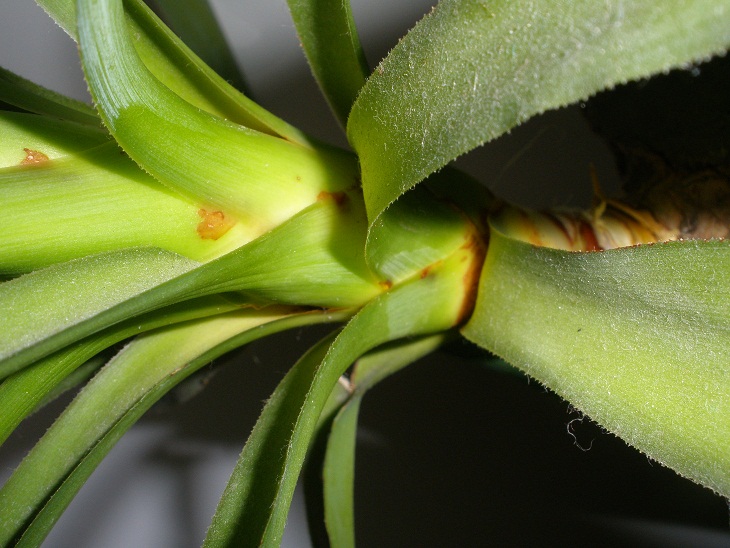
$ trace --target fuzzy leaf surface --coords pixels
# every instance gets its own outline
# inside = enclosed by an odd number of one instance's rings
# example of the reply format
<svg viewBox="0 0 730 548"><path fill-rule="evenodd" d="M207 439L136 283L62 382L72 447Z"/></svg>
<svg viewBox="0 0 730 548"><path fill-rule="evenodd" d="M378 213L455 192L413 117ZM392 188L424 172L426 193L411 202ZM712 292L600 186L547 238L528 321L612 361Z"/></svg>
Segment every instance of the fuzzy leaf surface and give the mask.
<svg viewBox="0 0 730 548"><path fill-rule="evenodd" d="M96 255L52 266L0 284L0 308L5 312L0 319L0 376L6 376L29 363L82 337L74 337L74 330L80 328L87 331L83 336L99 330L102 326L94 318L146 291L195 267L198 263L176 254L153 248L142 248Z"/></svg>
<svg viewBox="0 0 730 548"><path fill-rule="evenodd" d="M573 253L534 246L508 238L494 230L482 275L475 312L463 331L466 337L525 371L612 432L656 460L727 497L730 493L730 281L730 242L676 242L589 253Z"/></svg>
<svg viewBox="0 0 730 548"><path fill-rule="evenodd" d="M53 396L54 393L63 389L63 384L76 370L102 351L123 340L150 330L172 324L224 313L236 310L239 306L218 295L186 302L122 322L64 348L5 379L0 385L0 408L4 409L0 417L0 446L23 419Z"/></svg>
<svg viewBox="0 0 730 548"><path fill-rule="evenodd" d="M592 1L532 0L526 1L444 0L408 33L371 75L354 105L348 123L348 138L360 157L364 192L370 222L401 194L460 155L500 135L538 113L584 99L602 89L690 63L724 51L730 44L730 4L725 0L620 0Z"/></svg>

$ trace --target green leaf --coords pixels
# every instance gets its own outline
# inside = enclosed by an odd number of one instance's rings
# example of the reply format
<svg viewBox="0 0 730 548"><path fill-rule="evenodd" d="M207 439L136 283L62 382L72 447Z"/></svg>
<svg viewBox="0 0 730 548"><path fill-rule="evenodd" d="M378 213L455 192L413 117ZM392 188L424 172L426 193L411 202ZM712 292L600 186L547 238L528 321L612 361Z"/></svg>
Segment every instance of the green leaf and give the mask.
<svg viewBox="0 0 730 548"><path fill-rule="evenodd" d="M198 263L172 253L157 249L141 248L92 256L49 267L0 284L0 308L5 312L0 319L0 376L6 376L28 363L75 341L73 328L92 324L82 336L92 333L107 325L94 329L93 318L146 291L195 267Z"/></svg>
<svg viewBox="0 0 730 548"><path fill-rule="evenodd" d="M303 461L323 409L339 377L355 359L374 347L395 339L438 332L449 329L461 320L465 273L470 267L461 254L456 253L423 277L417 277L372 300L355 316L333 342L330 337L313 348L286 376L267 403L244 449L218 507L206 540L206 546L275 546L280 543L291 499Z"/></svg>
<svg viewBox="0 0 730 548"><path fill-rule="evenodd" d="M146 66L164 85L193 105L207 112L268 134L280 136L308 147L309 139L299 131L267 111L239 92L211 69L159 20L141 0L125 0L126 22L135 40L135 48ZM35 0L73 39L78 41L76 0Z"/></svg>
<svg viewBox="0 0 730 548"><path fill-rule="evenodd" d="M232 296L241 304L263 305L276 303L303 306L345 308L361 306L383 290L365 264L363 254L366 226L364 207L356 197L326 195L313 205L272 231L237 250L203 265L159 249L133 249L97 255L52 266L0 284L0 309L9 311L0 318L0 377L5 376L65 346L128 318L185 300L226 292L241 292ZM297 249L290 253L293 240L297 242Z"/></svg>
<svg viewBox="0 0 730 548"><path fill-rule="evenodd" d="M436 262L448 256L460 247L468 245L474 235L473 226L466 217L450 203L439 200L425 184L406 195L371 224L367 239L366 256L370 268L380 276L392 283L397 283L432 265Z"/></svg>
<svg viewBox="0 0 730 548"><path fill-rule="evenodd" d="M228 82L241 91L246 91L245 82L214 13L207 0L155 0L163 14L164 18L175 33L189 47L214 71Z"/></svg>
<svg viewBox="0 0 730 548"><path fill-rule="evenodd" d="M7 214L0 217L0 273L17 274L92 254L138 246L155 246L201 261L208 261L232 250L256 237L258 233L242 223L227 222L222 212L214 211L186 199L162 185L141 170L111 142L96 148L78 152L73 149L93 144L96 135L77 134L63 123L26 114L0 113L0 128L10 139L0 142L0 157L7 151L8 162L19 163L18 159L28 155L24 148L46 154L52 161L0 169L0 201L7 209ZM221 223L219 227L209 225L210 218ZM5 119L11 120L11 128L2 126Z"/></svg>
<svg viewBox="0 0 730 548"><path fill-rule="evenodd" d="M598 3L591 1L534 0L526 2L461 0L445 0L411 30L373 73L356 101L348 123L348 137L361 159L364 194L371 223L396 198L434 171L473 148L504 133L535 114L584 99L598 91L632 79L640 78L723 52L730 43L730 5L724 0L609 0Z"/></svg>
<svg viewBox="0 0 730 548"><path fill-rule="evenodd" d="M524 370L615 434L652 458L725 496L730 496L730 277L730 243L723 241L685 241L589 253L574 253L533 246L493 232L480 283L475 313L463 330L466 337Z"/></svg>
<svg viewBox="0 0 730 548"><path fill-rule="evenodd" d="M324 148L312 149L232 123L202 111L178 96L153 76L134 50L133 37L125 26L121 0L81 0L79 4L79 42L84 70L91 93L106 125L119 144L133 159L162 183L193 200L234 215L239 221L261 233L279 224L315 201L322 191L342 191L354 185L357 173L354 158L345 152Z"/></svg>
<svg viewBox="0 0 730 548"><path fill-rule="evenodd" d="M355 25L349 0L288 0L289 8L303 48L313 73L333 112L344 127L353 104L370 71L361 46Z"/></svg>
<svg viewBox="0 0 730 548"><path fill-rule="evenodd" d="M6 69L0 67L0 101L32 113L55 117L61 119L97 127L101 125L100 119L92 107L86 104L45 88L17 75Z"/></svg>
<svg viewBox="0 0 730 548"><path fill-rule="evenodd" d="M176 323L224 313L239 309L238 305L222 297L212 296L179 304L122 322L60 350L5 379L0 386L0 408L4 409L0 417L0 443L1 445L24 418L51 399L58 393L65 391L67 380L74 385L80 381L68 378L76 374L77 368L85 367L100 352L123 340L150 330Z"/></svg>
<svg viewBox="0 0 730 548"><path fill-rule="evenodd" d="M354 514L354 496L355 452L358 414L362 399L367 391L381 381L424 356L430 354L450 338L449 334L441 333L413 340L408 339L391 344L367 354L356 362L351 378L351 392L349 400L344 404L334 419L328 441L322 472L324 487L325 519L331 547L355 547Z"/></svg>
<svg viewBox="0 0 730 548"><path fill-rule="evenodd" d="M340 316L324 313L282 317L282 310L243 311L172 327L140 337L119 353L79 395L24 460L0 491L0 545L6 545L11 541L18 541L17 546L38 546L91 473L125 431L155 402L173 387L211 360L232 349L269 334L293 327L315 323L341 320Z"/></svg>

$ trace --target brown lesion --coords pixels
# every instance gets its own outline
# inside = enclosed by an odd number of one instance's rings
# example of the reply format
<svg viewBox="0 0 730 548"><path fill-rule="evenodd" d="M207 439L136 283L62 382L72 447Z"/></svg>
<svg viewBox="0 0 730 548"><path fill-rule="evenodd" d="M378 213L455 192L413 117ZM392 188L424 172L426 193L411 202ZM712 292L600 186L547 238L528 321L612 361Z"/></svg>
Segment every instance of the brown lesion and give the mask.
<svg viewBox="0 0 730 548"><path fill-rule="evenodd" d="M223 212L219 210L211 211L202 208L198 210L198 216L202 219L197 226L197 232L201 239L217 240L227 233L235 224L235 220L228 216Z"/></svg>
<svg viewBox="0 0 730 548"><path fill-rule="evenodd" d="M40 151L28 148L24 148L25 158L21 160L20 165L34 165L43 163L49 161L50 159L47 155Z"/></svg>
<svg viewBox="0 0 730 548"><path fill-rule="evenodd" d="M348 200L348 196L345 192L339 191L335 192L321 191L317 196L317 201L333 200L338 207L340 207L346 204Z"/></svg>
<svg viewBox="0 0 730 548"><path fill-rule="evenodd" d="M487 249L487 242L476 228L472 226L472 230L461 249L468 253L467 257L470 263L462 278L465 291L465 297L460 308L458 324L461 324L470 318L476 304L479 282L483 265L485 261Z"/></svg>

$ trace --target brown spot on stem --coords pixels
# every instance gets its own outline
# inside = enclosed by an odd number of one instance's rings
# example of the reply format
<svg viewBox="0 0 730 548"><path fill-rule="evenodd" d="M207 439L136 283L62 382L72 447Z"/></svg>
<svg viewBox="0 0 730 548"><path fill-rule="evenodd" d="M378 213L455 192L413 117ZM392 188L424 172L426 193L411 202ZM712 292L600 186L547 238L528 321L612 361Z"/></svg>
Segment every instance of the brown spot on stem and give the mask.
<svg viewBox="0 0 730 548"><path fill-rule="evenodd" d="M39 164L44 162L49 161L49 157L45 154L39 151L27 148L23 148L26 155L24 159L19 163L22 165L30 165Z"/></svg>
<svg viewBox="0 0 730 548"><path fill-rule="evenodd" d="M333 199L337 206L341 206L347 202L348 200L347 194L344 192L335 192L321 191L317 197L317 201L323 201L329 199Z"/></svg>
<svg viewBox="0 0 730 548"><path fill-rule="evenodd" d="M427 277L434 266L441 263L443 261L437 261L436 263L429 265L421 270L420 273L420 279L423 279Z"/></svg>
<svg viewBox="0 0 730 548"><path fill-rule="evenodd" d="M197 226L197 231L201 239L205 239L216 240L223 236L235 223L235 221L226 216L223 212L218 210L214 211L208 211L202 208L198 210L198 214L202 219Z"/></svg>
<svg viewBox="0 0 730 548"><path fill-rule="evenodd" d="M461 248L468 251L471 259L471 263L462 278L465 290L465 294L459 314L457 325L465 322L471 315L474 309L478 292L478 287L482 269L485 260L487 248L486 243L477 230L474 230Z"/></svg>
<svg viewBox="0 0 730 548"><path fill-rule="evenodd" d="M386 291L391 289L393 285L393 282L389 280L384 280L379 282L378 281L379 287L380 286Z"/></svg>

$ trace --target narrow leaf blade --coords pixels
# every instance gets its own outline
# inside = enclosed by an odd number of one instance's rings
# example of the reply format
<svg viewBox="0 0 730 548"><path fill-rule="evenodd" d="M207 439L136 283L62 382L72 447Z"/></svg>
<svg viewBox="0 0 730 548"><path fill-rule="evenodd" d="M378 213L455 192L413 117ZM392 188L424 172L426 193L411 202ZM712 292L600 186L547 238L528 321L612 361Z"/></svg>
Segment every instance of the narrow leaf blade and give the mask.
<svg viewBox="0 0 730 548"><path fill-rule="evenodd" d="M362 400L366 392L378 383L435 350L450 338L449 334L441 333L413 340L409 339L391 344L369 353L357 361L351 377L351 396L334 419L328 441L322 471L322 479L324 486L324 512L327 530L331 547L355 547L354 481L355 477L355 456L357 425L359 411Z"/></svg>
<svg viewBox="0 0 730 548"><path fill-rule="evenodd" d="M370 71L361 46L355 25L349 0L287 0L301 42L313 73L333 112L344 127L353 104Z"/></svg>
<svg viewBox="0 0 730 548"><path fill-rule="evenodd" d="M334 340L327 338L295 365L278 387L267 404L244 449L222 498L206 539L206 546L274 546L280 543L289 507L301 468L322 411L340 376L355 359L376 346L396 339L439 332L450 328L461 320L465 272L469 267L462 254L456 253L423 278L419 277L375 298L360 311Z"/></svg>
<svg viewBox="0 0 730 548"><path fill-rule="evenodd" d="M29 112L45 115L96 127L101 127L101 122L97 114L91 106L40 86L0 66L0 101Z"/></svg>
<svg viewBox="0 0 730 548"><path fill-rule="evenodd" d="M94 322L94 318L115 306L195 267L198 263L175 254L156 249L143 248L97 255L53 266L20 277L0 285L0 308L5 311L0 321L0 359L2 363L1 375L5 376L31 361L72 342L73 328Z"/></svg>
<svg viewBox="0 0 730 548"><path fill-rule="evenodd" d="M292 327L332 320L335 316L324 313L286 317L292 310L271 309L266 311L243 311L177 326L143 336L129 345L109 363L79 395L25 459L0 491L0 544L5 545L14 539L19 541L19 546L38 546L91 473L120 437L157 400L196 370L227 351L266 335Z"/></svg>
<svg viewBox="0 0 730 548"><path fill-rule="evenodd" d="M165 19L177 36L201 58L207 65L228 82L241 91L246 91L245 82L226 40L224 34L210 5L207 0L156 0L163 13Z"/></svg>

